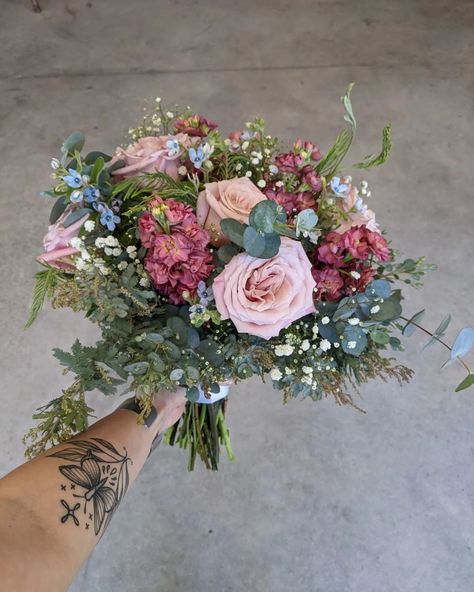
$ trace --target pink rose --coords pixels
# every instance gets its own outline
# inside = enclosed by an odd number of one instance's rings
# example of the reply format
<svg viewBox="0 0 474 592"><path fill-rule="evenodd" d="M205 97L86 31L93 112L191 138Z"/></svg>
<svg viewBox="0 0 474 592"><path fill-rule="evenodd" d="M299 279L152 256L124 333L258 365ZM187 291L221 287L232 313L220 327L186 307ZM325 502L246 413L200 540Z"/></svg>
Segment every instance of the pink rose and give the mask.
<svg viewBox="0 0 474 592"><path fill-rule="evenodd" d="M79 251L70 245L71 240L77 237L79 232L89 215L88 214L66 228L62 225L73 209L69 206L60 217L55 224L49 226L48 231L43 240L43 244L45 252L38 257L38 261L49 264L50 266L67 271L74 271L75 267L70 257Z"/></svg>
<svg viewBox="0 0 474 592"><path fill-rule="evenodd" d="M243 223L248 223L250 211L259 202L267 199L265 195L246 177L216 182L207 183L204 190L198 196L196 213L198 221L209 233L211 237L211 244L217 247L230 241L221 234L220 221L225 218L231 218Z"/></svg>
<svg viewBox="0 0 474 592"><path fill-rule="evenodd" d="M111 161L111 164L119 160L125 161L125 166L112 172L112 174L119 178L123 178L140 175L145 173L162 172L167 174L177 181L179 178L178 170L181 164L180 159L183 149L188 149L193 143L187 134L179 133L174 136L153 136L140 138L136 143L130 145L126 148L119 147L117 148ZM172 142L176 140L177 144Z"/></svg>
<svg viewBox="0 0 474 592"><path fill-rule="evenodd" d="M359 194L356 187L351 186L346 197L342 201L342 207L344 211L348 213L348 219L341 219L341 223L335 231L342 234L349 230L352 227L365 225L369 231L379 232L379 227L376 221L374 212L369 209L358 211L350 211L354 209L359 198Z"/></svg>
<svg viewBox="0 0 474 592"><path fill-rule="evenodd" d="M310 263L300 242L284 237L278 254L270 259L256 258L244 253L235 256L214 280L213 289L216 306L223 319L230 319L239 332L261 337L267 340L278 335L282 329L287 327L294 321L315 311L313 296L315 281L312 276Z"/></svg>

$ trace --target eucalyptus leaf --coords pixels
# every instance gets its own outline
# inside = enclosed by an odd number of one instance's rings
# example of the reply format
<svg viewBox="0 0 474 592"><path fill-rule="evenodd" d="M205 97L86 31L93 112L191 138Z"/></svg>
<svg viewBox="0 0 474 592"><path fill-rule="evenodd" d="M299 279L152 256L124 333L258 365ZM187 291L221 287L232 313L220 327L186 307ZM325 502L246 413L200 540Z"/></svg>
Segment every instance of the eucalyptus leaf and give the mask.
<svg viewBox="0 0 474 592"><path fill-rule="evenodd" d="M371 340L378 344L383 345L387 345L390 341L390 335L385 331L384 331L376 329L370 332L370 336Z"/></svg>
<svg viewBox="0 0 474 592"><path fill-rule="evenodd" d="M460 331L455 340L451 352L451 359L459 358L465 356L471 350L474 345L474 328L466 327Z"/></svg>
<svg viewBox="0 0 474 592"><path fill-rule="evenodd" d="M184 370L180 368L176 368L171 371L169 376L170 378L170 380L175 381L177 382L181 380L184 375Z"/></svg>
<svg viewBox="0 0 474 592"><path fill-rule="evenodd" d="M369 298L381 298L386 299L390 297L391 293L391 284L386 280L378 279L380 280L374 280L368 284L366 288L365 293Z"/></svg>
<svg viewBox="0 0 474 592"><path fill-rule="evenodd" d="M200 377L200 374L199 369L193 366L187 366L186 369L186 374L188 378L194 381L198 381Z"/></svg>
<svg viewBox="0 0 474 592"><path fill-rule="evenodd" d="M89 214L93 212L93 210L89 208L79 208L74 210L68 215L63 224L64 228L66 228L70 226L82 218L87 214Z"/></svg>
<svg viewBox="0 0 474 592"><path fill-rule="evenodd" d="M135 375L141 375L145 373L148 369L149 367L149 362L143 361L139 361L141 362L137 362L126 365L123 369L127 372L132 374Z"/></svg>
<svg viewBox="0 0 474 592"><path fill-rule="evenodd" d="M164 362L160 356L155 352L149 352L148 357L152 363L153 366L156 371L160 373L164 372L165 368L166 367Z"/></svg>
<svg viewBox="0 0 474 592"><path fill-rule="evenodd" d="M459 392L468 388L473 385L474 385L474 373L471 373L456 387L455 392Z"/></svg>
<svg viewBox="0 0 474 592"><path fill-rule="evenodd" d="M145 340L151 343L156 344L161 344L164 342L164 338L160 333L152 332L151 332L146 334Z"/></svg>
<svg viewBox="0 0 474 592"><path fill-rule="evenodd" d="M264 235L265 237L265 247L263 251L260 255L260 258L264 259L268 259L278 254L280 247L281 243L281 239L279 235L274 233L269 235L268 234Z"/></svg>
<svg viewBox="0 0 474 592"><path fill-rule="evenodd" d="M402 312L402 308L400 303L397 298L392 297L379 304L380 308L378 312L372 314L372 319L383 322L386 321L391 321L395 320L399 318Z"/></svg>
<svg viewBox="0 0 474 592"><path fill-rule="evenodd" d="M229 238L232 242L241 247L244 247L243 237L246 226L235 220L230 218L227 218L220 221L221 229L225 236Z"/></svg>
<svg viewBox="0 0 474 592"><path fill-rule="evenodd" d="M200 343L200 337L198 332L195 328L191 327L187 327L187 346L190 348L194 349L198 347Z"/></svg>
<svg viewBox="0 0 474 592"><path fill-rule="evenodd" d="M344 352L351 355L358 356L366 349L367 345L367 337L364 331L360 328L356 326L347 326L344 332L342 339L342 347Z"/></svg>
<svg viewBox="0 0 474 592"><path fill-rule="evenodd" d="M402 330L403 335L408 337L412 335L416 328L414 323L418 323L422 320L425 315L425 310L423 309L413 315L405 325Z"/></svg>
<svg viewBox="0 0 474 592"><path fill-rule="evenodd" d="M186 390L186 398L192 403L196 403L198 400L200 396L200 392L198 387L194 386L191 387Z"/></svg>
<svg viewBox="0 0 474 592"><path fill-rule="evenodd" d="M66 155L74 156L75 152L80 152L84 145L85 141L85 137L83 133L79 131L76 131L69 135L63 143L61 147L61 152Z"/></svg>
<svg viewBox="0 0 474 592"><path fill-rule="evenodd" d="M50 224L54 224L58 220L65 210L67 206L67 196L60 196L56 201L53 206L51 211L49 220Z"/></svg>
<svg viewBox="0 0 474 592"><path fill-rule="evenodd" d="M127 163L123 160L118 160L116 161L107 168L108 172L111 173L114 171L124 167L126 164Z"/></svg>
<svg viewBox="0 0 474 592"><path fill-rule="evenodd" d="M100 151L90 151L86 156L84 160L84 161L87 165L91 165L95 163L95 161L99 158L101 158L106 162L110 161L112 157Z"/></svg>
<svg viewBox="0 0 474 592"><path fill-rule="evenodd" d="M252 226L248 226L245 230L243 235L243 239L244 247L248 254L254 257L259 257L265 248L265 238L263 234L259 232Z"/></svg>
<svg viewBox="0 0 474 592"><path fill-rule="evenodd" d="M220 260L225 264L229 263L233 257L239 253L239 249L236 245L231 243L232 244L227 244L223 245L218 249L217 254Z"/></svg>
<svg viewBox="0 0 474 592"><path fill-rule="evenodd" d="M452 318L450 314L448 314L442 321L438 327L434 332L436 336L440 337L444 336L446 330L450 323Z"/></svg>
<svg viewBox="0 0 474 592"><path fill-rule="evenodd" d="M272 233L274 225L278 218L279 211L278 206L273 200L263 200L255 205L252 209L249 216L249 224L258 231L265 233Z"/></svg>

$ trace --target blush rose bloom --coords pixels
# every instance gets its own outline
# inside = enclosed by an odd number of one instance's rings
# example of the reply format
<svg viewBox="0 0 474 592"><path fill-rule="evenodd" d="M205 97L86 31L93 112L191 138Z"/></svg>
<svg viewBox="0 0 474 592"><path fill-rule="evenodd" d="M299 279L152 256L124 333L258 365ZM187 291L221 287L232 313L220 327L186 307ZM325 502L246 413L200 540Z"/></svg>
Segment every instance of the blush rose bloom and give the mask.
<svg viewBox="0 0 474 592"><path fill-rule="evenodd" d="M48 231L43 240L44 251L38 258L39 262L48 264L53 267L67 271L74 271L75 267L71 259L72 256L78 253L78 250L70 245L71 240L77 237L79 232L89 215L87 214L76 222L65 228L63 224L65 220L72 210L69 206L60 217L55 224L49 226Z"/></svg>
<svg viewBox="0 0 474 592"><path fill-rule="evenodd" d="M284 237L278 254L269 259L256 258L244 253L235 256L214 280L213 289L216 306L223 319L230 319L239 332L258 336L267 340L278 335L282 329L287 327L296 320L315 311L313 293L316 283L311 272L311 264L300 242Z"/></svg>
<svg viewBox="0 0 474 592"><path fill-rule="evenodd" d="M192 142L188 135L183 133L179 133L174 136L152 136L140 138L138 141L130 145L126 148L119 147L117 148L111 161L111 165L119 160L125 161L125 165L121 168L113 171L112 175L122 179L127 177L136 176L146 173L161 172L167 174L177 181L180 177L178 171L181 164L180 158L183 152L182 148L187 149L192 146ZM181 149L176 152L171 150L171 156L167 143L170 139L175 139L179 144Z"/></svg>
<svg viewBox="0 0 474 592"><path fill-rule="evenodd" d="M342 209L347 212L349 217L348 219L342 219L339 227L334 231L340 234L343 234L351 228L357 226L361 226L365 225L367 229L373 232L380 232L379 226L376 221L375 214L372 210L368 209L363 212L350 212L355 205L359 197L359 193L356 187L351 186L345 199L342 200Z"/></svg>
<svg viewBox="0 0 474 592"><path fill-rule="evenodd" d="M238 178L205 184L205 188L198 196L196 213L198 222L208 231L211 237L211 244L218 246L230 242L222 233L220 227L220 221L225 218L231 218L243 223L248 223L250 211L258 203L268 198L246 177Z"/></svg>

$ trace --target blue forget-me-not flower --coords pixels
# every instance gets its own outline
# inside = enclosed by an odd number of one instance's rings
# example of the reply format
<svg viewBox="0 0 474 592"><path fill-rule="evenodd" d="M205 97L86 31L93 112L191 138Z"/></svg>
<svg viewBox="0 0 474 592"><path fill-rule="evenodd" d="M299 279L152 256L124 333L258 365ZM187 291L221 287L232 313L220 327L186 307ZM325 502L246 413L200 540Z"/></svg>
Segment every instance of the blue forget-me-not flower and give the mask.
<svg viewBox="0 0 474 592"><path fill-rule="evenodd" d="M337 176L336 176L331 179L330 184L332 190L336 195L341 197L345 197L349 189L349 185L341 182L341 178Z"/></svg>
<svg viewBox="0 0 474 592"><path fill-rule="evenodd" d="M100 223L104 226L106 226L108 230L112 232L120 221L120 217L115 214L111 209L107 207L107 205L103 203L99 203L96 208L100 215Z"/></svg>
<svg viewBox="0 0 474 592"><path fill-rule="evenodd" d="M68 168L69 175L64 176L63 179L64 181L69 187L74 188L78 188L82 186L83 182L82 178L79 172L71 168L69 170Z"/></svg>
<svg viewBox="0 0 474 592"><path fill-rule="evenodd" d="M100 196L100 192L96 186L92 185L88 185L83 191L83 195L86 202L91 203L96 202Z"/></svg>
<svg viewBox="0 0 474 592"><path fill-rule="evenodd" d="M174 136L170 136L166 143L166 145L168 152L168 156L171 157L176 156L179 152L180 148L179 143L175 137Z"/></svg>

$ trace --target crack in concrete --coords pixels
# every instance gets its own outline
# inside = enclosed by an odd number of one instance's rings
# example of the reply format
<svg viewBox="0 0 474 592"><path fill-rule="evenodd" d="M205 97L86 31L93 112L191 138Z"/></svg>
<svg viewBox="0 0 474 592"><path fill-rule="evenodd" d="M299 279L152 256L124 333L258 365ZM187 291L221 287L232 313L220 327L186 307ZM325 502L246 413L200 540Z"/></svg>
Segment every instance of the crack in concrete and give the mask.
<svg viewBox="0 0 474 592"><path fill-rule="evenodd" d="M220 68L182 69L164 70L152 68L148 69L110 70L54 72L27 74L0 75L0 81L15 80L24 80L47 79L100 77L138 76L200 74L220 73L290 71L347 68L363 68L388 69L408 67L423 68L439 68L443 66L473 66L474 62L450 62L445 64L438 62L415 62L380 64L369 63L349 64L333 64L286 66L269 66L257 67L253 66L232 68Z"/></svg>

